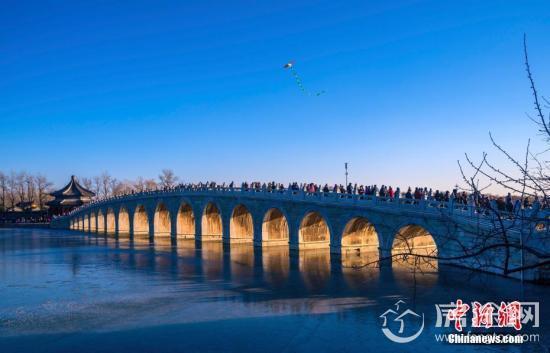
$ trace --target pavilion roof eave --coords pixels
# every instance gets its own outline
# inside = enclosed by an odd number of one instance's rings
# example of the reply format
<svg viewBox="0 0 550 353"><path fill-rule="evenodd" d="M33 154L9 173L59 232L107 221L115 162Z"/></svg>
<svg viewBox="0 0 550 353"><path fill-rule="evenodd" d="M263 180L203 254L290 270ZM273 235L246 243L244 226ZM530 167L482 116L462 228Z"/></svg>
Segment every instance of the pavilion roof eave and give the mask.
<svg viewBox="0 0 550 353"><path fill-rule="evenodd" d="M50 193L50 195L57 198L58 197L76 196L91 197L95 196L95 193L85 188L79 184L74 175L72 175L70 181L67 185L60 189L54 192Z"/></svg>

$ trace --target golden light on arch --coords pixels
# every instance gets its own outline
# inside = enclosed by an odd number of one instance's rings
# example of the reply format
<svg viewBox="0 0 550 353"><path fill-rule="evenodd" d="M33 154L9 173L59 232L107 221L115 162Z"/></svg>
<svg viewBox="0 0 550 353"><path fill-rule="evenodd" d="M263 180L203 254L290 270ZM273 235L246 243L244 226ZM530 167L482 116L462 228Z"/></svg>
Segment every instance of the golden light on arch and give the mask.
<svg viewBox="0 0 550 353"><path fill-rule="evenodd" d="M330 238L330 233L328 225L326 221L320 213L316 212L308 212L303 218L300 224L299 233L299 239L300 243L326 243L327 248L329 246Z"/></svg>
<svg viewBox="0 0 550 353"><path fill-rule="evenodd" d="M203 239L221 239L223 232L223 227L222 222L221 213L218 207L213 203L208 203L204 209L201 221L202 235Z"/></svg>
<svg viewBox="0 0 550 353"><path fill-rule="evenodd" d="M160 202L157 206L155 211L154 220L154 225L155 237L170 237L171 231L171 224L170 213L168 209L164 203Z"/></svg>
<svg viewBox="0 0 550 353"><path fill-rule="evenodd" d="M149 222L146 210L143 205L138 205L135 210L133 220L134 231L134 235L138 236L149 235Z"/></svg>
<svg viewBox="0 0 550 353"><path fill-rule="evenodd" d="M230 221L230 238L235 239L245 239L252 240L254 231L253 223L253 219L251 214L245 205L239 204L233 210Z"/></svg>
<svg viewBox="0 0 550 353"><path fill-rule="evenodd" d="M289 229L288 222L285 216L282 211L277 208L270 208L266 213L263 220L262 227L262 241L266 242L273 241L288 241L289 237Z"/></svg>
<svg viewBox="0 0 550 353"><path fill-rule="evenodd" d="M130 232L130 224L129 213L126 207L125 206L121 206L119 210L118 217L118 231L119 235L127 236Z"/></svg>
<svg viewBox="0 0 550 353"><path fill-rule="evenodd" d="M178 209L177 222L177 237L182 239L193 238L195 237L195 218L194 213L191 206L187 203L183 203Z"/></svg>
<svg viewBox="0 0 550 353"><path fill-rule="evenodd" d="M438 266L437 256L438 252L437 245L432 235L426 229L421 226L412 224L402 227L397 233L394 239L391 252L392 256L392 265L395 267L406 267L424 270L424 271L437 270Z"/></svg>

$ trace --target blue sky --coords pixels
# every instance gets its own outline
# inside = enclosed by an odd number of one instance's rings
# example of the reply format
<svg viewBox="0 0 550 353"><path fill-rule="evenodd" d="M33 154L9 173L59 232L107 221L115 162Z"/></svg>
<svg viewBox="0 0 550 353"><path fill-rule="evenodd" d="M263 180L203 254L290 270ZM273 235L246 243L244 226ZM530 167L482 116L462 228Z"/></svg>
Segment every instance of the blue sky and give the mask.
<svg viewBox="0 0 550 353"><path fill-rule="evenodd" d="M537 137L526 115L533 107L523 65L522 34L528 34L531 61L540 92L550 94L550 40L550 4L546 1L352 1L192 2L180 1L85 2L42 1L4 1L0 2L0 171L43 172L59 186L71 175L92 176L107 170L117 178L156 177L162 168L171 168L185 181L214 180L254 180L343 182L343 162L350 162L350 181L373 184L428 185L446 189L460 180L456 161L466 152L479 156L484 149L501 161L490 147L488 131L513 152L520 155L528 137ZM312 91L325 90L325 94L316 98L302 94L283 64L293 59L306 87Z"/></svg>

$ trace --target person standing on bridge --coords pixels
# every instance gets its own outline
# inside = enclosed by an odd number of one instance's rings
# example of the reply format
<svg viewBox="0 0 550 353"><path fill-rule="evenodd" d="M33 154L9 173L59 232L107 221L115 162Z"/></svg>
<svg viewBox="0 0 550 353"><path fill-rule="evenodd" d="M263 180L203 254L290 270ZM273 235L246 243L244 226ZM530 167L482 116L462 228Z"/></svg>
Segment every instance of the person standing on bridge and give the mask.
<svg viewBox="0 0 550 353"><path fill-rule="evenodd" d="M514 206L513 206L511 193L508 193L506 197L506 210L510 213L514 212L513 211Z"/></svg>

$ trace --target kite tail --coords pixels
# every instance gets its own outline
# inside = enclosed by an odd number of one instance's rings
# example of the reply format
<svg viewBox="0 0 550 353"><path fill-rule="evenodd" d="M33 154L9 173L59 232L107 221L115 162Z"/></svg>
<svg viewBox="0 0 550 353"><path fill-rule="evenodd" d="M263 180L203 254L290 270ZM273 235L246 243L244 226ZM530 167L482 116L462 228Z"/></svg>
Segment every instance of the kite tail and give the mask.
<svg viewBox="0 0 550 353"><path fill-rule="evenodd" d="M294 68L290 68L291 72L295 79L296 84L297 84L301 91L302 91L305 93L307 93L307 91L303 85L302 80Z"/></svg>
<svg viewBox="0 0 550 353"><path fill-rule="evenodd" d="M297 72L292 66L290 69L290 70L294 78L297 85L303 93L304 93L310 96L312 95L312 93L304 87L303 83L301 78ZM315 96L319 96L325 93L324 89L323 91L315 92Z"/></svg>

